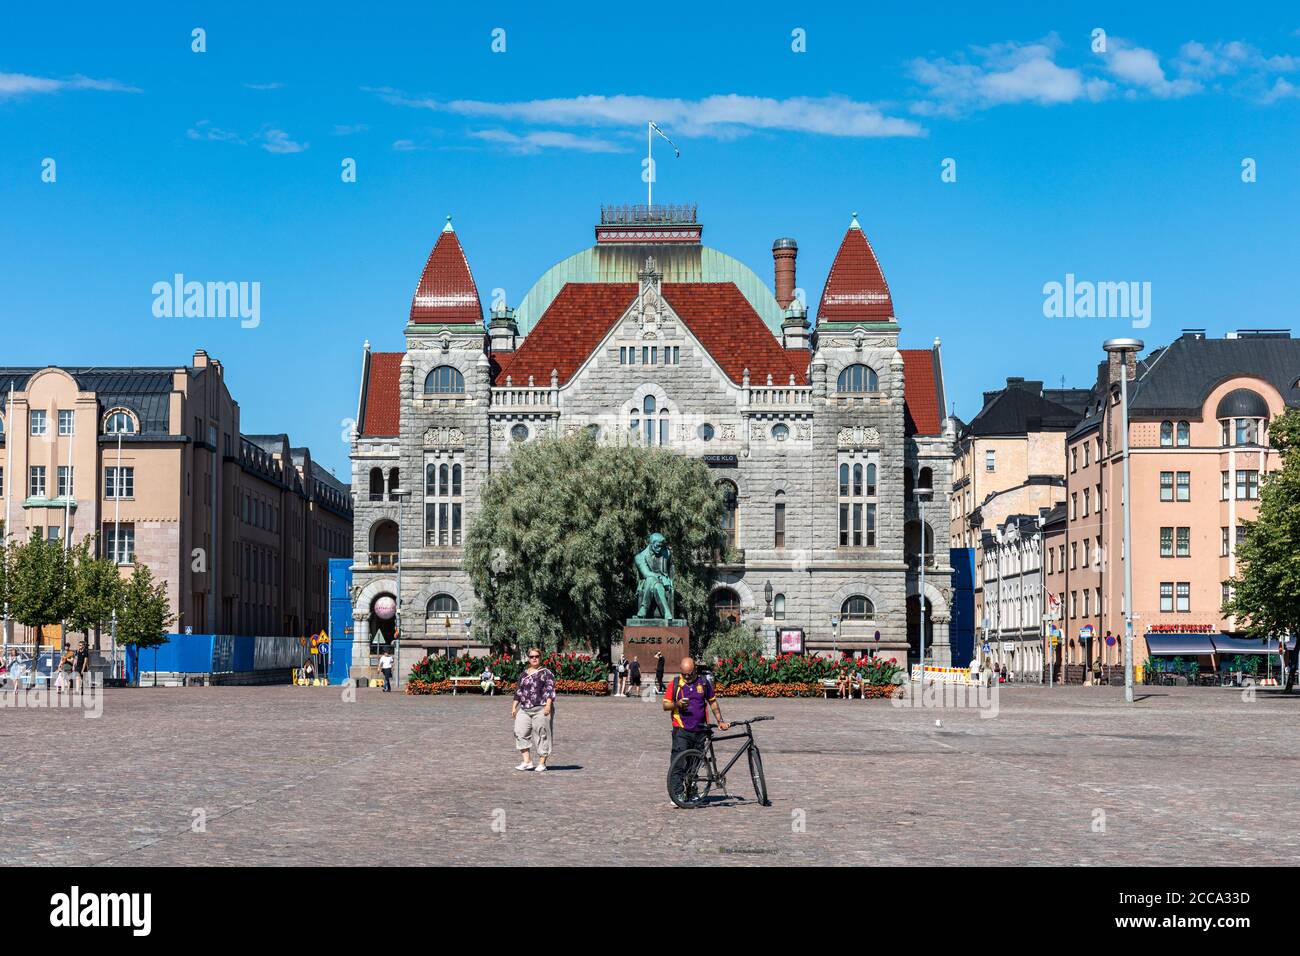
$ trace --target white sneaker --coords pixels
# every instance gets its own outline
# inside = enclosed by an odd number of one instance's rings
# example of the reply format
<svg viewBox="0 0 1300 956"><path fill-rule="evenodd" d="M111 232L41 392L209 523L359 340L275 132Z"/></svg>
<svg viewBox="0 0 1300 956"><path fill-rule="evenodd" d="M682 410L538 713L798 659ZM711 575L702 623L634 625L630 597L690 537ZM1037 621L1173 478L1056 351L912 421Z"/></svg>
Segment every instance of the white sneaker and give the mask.
<svg viewBox="0 0 1300 956"><path fill-rule="evenodd" d="M530 771L534 769L534 765L532 763L522 762L515 769L519 771Z"/></svg>
<svg viewBox="0 0 1300 956"><path fill-rule="evenodd" d="M534 768L537 773L546 771L547 768L545 764L539 764Z"/></svg>

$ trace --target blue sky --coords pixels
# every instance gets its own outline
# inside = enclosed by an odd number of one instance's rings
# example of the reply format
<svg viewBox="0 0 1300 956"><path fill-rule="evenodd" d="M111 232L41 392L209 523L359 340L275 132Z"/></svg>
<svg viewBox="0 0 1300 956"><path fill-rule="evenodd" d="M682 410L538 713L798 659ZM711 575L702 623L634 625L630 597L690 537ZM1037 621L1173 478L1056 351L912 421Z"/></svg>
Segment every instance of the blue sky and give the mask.
<svg viewBox="0 0 1300 956"><path fill-rule="evenodd" d="M450 211L485 300L500 286L515 305L544 269L589 243L600 203L643 201L644 120L655 119L683 150L679 160L661 143L656 200L699 203L706 241L771 277L770 242L787 234L799 240L799 281L814 302L851 212L857 211L890 282L906 348L942 338L949 396L965 419L1008 374L1089 385L1104 337L1134 333L1126 318L1044 318L1043 284L1064 279L1151 282L1151 326L1136 333L1154 346L1189 328L1296 327L1300 141L1300 12L1280 4L1208 4L1142 12L1127 4L1008 4L1003 6L875 4L810 13L791 4L749 5L741 18L719 6L324 4L309 15L281 4L132 4L129 16L89 3L57 8L9 5L0 18L0 364L182 364L200 345L224 362L248 432L283 431L346 476L345 421L355 414L361 342L396 351L420 267ZM191 280L260 282L261 324L243 329L237 319L154 317L152 285L179 272ZM342 159L356 160L357 182L340 181ZM206 30L206 53L191 51L193 28ZM941 162L956 160L957 182L941 181ZM1242 160L1254 160L1258 181L1242 182ZM41 182L44 159L55 160L56 182ZM1095 28L1106 30L1106 52L1093 52ZM806 52L793 52L793 30L805 30ZM491 50L496 28L505 30L505 53Z"/></svg>

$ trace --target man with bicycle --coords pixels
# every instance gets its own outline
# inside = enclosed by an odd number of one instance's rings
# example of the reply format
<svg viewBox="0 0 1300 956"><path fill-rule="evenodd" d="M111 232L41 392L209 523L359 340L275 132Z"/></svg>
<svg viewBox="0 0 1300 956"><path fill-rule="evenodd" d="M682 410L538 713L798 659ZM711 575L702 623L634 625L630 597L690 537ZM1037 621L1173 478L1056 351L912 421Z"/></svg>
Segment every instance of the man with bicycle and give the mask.
<svg viewBox="0 0 1300 956"><path fill-rule="evenodd" d="M686 656L680 663L680 675L671 682L665 690L663 700L663 709L672 713L672 750L670 760L682 752L699 746L707 736L707 718L710 707L717 724L723 732L731 727L721 716L712 679L707 675L697 674L694 659ZM683 785L681 767L675 768L671 784L674 793L679 793Z"/></svg>

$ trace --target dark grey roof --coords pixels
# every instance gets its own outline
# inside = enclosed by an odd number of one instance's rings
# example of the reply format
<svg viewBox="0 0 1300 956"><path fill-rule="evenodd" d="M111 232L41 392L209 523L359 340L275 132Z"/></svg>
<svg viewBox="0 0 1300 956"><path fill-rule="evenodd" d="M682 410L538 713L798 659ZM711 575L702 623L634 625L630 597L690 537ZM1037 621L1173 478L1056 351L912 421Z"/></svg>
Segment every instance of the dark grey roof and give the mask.
<svg viewBox="0 0 1300 956"><path fill-rule="evenodd" d="M964 430L963 435L1006 435L1025 434L1031 431L1070 430L1077 424L1082 416L1090 393L1082 389L1051 390L1051 393L1070 400L1075 407L1048 398L1041 381L1027 381L1021 378L1008 378L1006 388L984 394L985 405Z"/></svg>
<svg viewBox="0 0 1300 956"><path fill-rule="evenodd" d="M100 418L113 408L123 407L133 411L140 421L140 433L134 440L167 434L169 430L170 400L176 367L124 367L120 368L66 367L58 366L74 378L80 390L97 393ZM0 390L7 392L11 383L15 390L25 390L30 377L43 369L33 367L21 368L0 368Z"/></svg>
<svg viewBox="0 0 1300 956"><path fill-rule="evenodd" d="M1269 411L1266 401L1257 392L1247 388L1239 388L1225 395L1220 401L1216 409L1216 418L1220 419L1240 417L1263 418L1268 417Z"/></svg>
<svg viewBox="0 0 1300 956"><path fill-rule="evenodd" d="M1246 375L1259 378L1271 384L1282 396L1288 407L1300 408L1300 389L1294 386L1300 375L1300 339L1276 336L1245 336L1237 338L1213 339L1184 337L1175 340L1155 356L1149 357L1130 397L1130 408L1135 415L1149 416L1166 415L1199 418L1206 398L1214 388L1226 379Z"/></svg>

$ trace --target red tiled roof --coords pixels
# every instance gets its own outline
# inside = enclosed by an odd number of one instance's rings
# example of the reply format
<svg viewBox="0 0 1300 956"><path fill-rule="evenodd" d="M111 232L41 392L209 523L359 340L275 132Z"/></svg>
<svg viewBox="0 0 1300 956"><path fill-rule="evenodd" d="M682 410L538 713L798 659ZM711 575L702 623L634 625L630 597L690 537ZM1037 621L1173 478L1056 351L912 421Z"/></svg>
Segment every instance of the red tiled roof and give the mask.
<svg viewBox="0 0 1300 956"><path fill-rule="evenodd" d="M788 355L734 283L663 283L664 298L733 382L740 384L747 367L753 384L765 384L770 373L775 384L788 384L793 373L797 384L806 384L805 369ZM566 283L517 352L503 359L495 383L503 386L508 375L515 386L526 385L530 375L537 386L549 385L552 368L557 370L559 385L567 382L632 303L639 289L636 283Z"/></svg>
<svg viewBox="0 0 1300 956"><path fill-rule="evenodd" d="M503 358L496 380L496 385L503 386L508 375L515 386L527 386L530 374L536 386L550 386L552 369L558 370L559 384L564 384L596 348L612 326L633 301L639 289L636 283L572 283L566 283L545 311L518 351Z"/></svg>
<svg viewBox="0 0 1300 956"><path fill-rule="evenodd" d="M855 219L846 233L833 263L823 291L817 314L819 320L842 322L889 321L893 319L894 309L890 292L873 249Z"/></svg>
<svg viewBox="0 0 1300 956"><path fill-rule="evenodd" d="M400 428L400 366L405 353L389 353L371 352L370 357L369 373L365 391L365 401L362 409L360 434L368 436L398 436Z"/></svg>
<svg viewBox="0 0 1300 956"><path fill-rule="evenodd" d="M806 384L806 369L796 362L770 331L734 283L663 283L663 296L730 379L738 385L743 381L743 372L748 367L751 384L765 384L769 373L776 385L788 385L792 374L797 385Z"/></svg>
<svg viewBox="0 0 1300 956"><path fill-rule="evenodd" d="M933 351L928 349L907 350L903 349L901 353L904 362L905 434L937 435L941 433L942 410L939 404L939 389Z"/></svg>
<svg viewBox="0 0 1300 956"><path fill-rule="evenodd" d="M448 225L439 236L426 263L414 295L410 311L410 321L419 324L438 324L481 323L483 319L481 303L466 257L455 233Z"/></svg>

